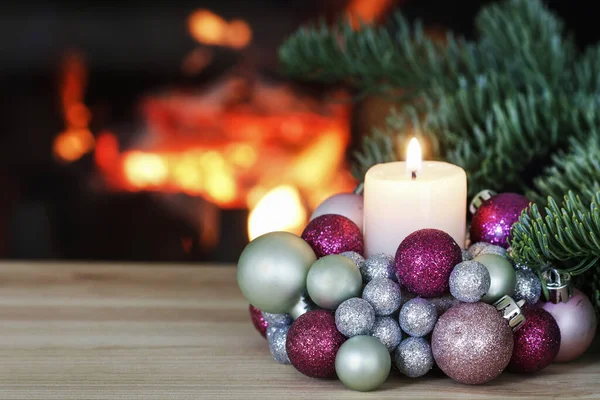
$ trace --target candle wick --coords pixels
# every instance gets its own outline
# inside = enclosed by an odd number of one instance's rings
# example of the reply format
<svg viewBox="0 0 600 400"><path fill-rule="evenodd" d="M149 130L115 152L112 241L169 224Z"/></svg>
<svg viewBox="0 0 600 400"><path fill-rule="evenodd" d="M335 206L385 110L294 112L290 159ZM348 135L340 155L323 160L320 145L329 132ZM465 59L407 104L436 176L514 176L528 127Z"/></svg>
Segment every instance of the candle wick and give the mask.
<svg viewBox="0 0 600 400"><path fill-rule="evenodd" d="M411 171L411 180L416 180L417 176L416 171Z"/></svg>

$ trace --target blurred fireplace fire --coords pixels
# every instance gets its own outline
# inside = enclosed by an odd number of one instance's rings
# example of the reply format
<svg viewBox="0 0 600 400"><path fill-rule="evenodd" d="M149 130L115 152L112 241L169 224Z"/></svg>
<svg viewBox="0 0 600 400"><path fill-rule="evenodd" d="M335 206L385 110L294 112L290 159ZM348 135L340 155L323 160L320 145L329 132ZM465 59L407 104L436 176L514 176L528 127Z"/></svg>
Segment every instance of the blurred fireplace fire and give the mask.
<svg viewBox="0 0 600 400"><path fill-rule="evenodd" d="M102 187L112 193L145 192L159 197L176 214L189 219L200 220L200 246L206 248L217 245L220 210L248 210L248 240L270 231L279 230L301 233L311 211L322 201L334 193L353 190L353 181L345 164L345 152L350 140L350 107L346 93L331 93L322 100L295 89L291 85L268 80L255 71L246 71L238 67L201 88L172 88L144 97L140 102L142 121L132 141L125 141L118 129L106 130L92 134L88 127L92 116L83 101L88 71L81 55L71 55L64 61L60 90L66 130L55 137L53 152L55 157L65 163L72 163L91 151ZM237 52L249 45L253 32L245 21L235 19L228 21L207 10L196 10L187 20L189 33L200 45L185 56L182 62L182 71L189 76L198 75L217 58L223 47ZM211 207L192 205L196 210L181 211L190 204L174 198L181 194L203 201ZM182 247L190 249L189 239L182 237Z"/></svg>

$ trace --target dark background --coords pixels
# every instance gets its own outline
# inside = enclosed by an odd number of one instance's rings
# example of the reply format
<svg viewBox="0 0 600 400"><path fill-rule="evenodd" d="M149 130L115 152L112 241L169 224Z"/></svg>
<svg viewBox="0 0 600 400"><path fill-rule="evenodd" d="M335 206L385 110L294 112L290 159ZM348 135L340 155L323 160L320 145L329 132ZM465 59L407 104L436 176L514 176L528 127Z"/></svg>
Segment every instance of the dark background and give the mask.
<svg viewBox="0 0 600 400"><path fill-rule="evenodd" d="M234 261L245 242L245 213L242 209L222 213L223 234L220 246L211 253L204 252L194 243L190 251L182 251L181 237L195 237L197 228L185 218L163 208L148 194L103 193L89 190L89 180L94 168L90 156L69 165L61 165L52 158L52 140L63 128L58 92L58 74L61 60L70 49L78 50L86 57L89 77L85 99L94 116L90 127L93 132L109 127L134 126L137 122L136 105L140 96L168 85L195 86L215 79L241 61L254 65L262 72L275 76L277 69L276 47L302 23L321 15L331 18L345 8L345 0L147 1L84 1L37 1L3 2L0 11L0 258L167 261ZM228 19L244 18L253 28L253 43L241 52L217 50L216 62L200 75L191 79L181 73L181 59L197 45L187 32L186 19L193 9L206 8ZM486 1L406 0L397 2L409 19L421 18L426 25L451 30L471 37L474 14ZM597 17L587 2L557 0L547 2L561 16L581 47L599 40Z"/></svg>

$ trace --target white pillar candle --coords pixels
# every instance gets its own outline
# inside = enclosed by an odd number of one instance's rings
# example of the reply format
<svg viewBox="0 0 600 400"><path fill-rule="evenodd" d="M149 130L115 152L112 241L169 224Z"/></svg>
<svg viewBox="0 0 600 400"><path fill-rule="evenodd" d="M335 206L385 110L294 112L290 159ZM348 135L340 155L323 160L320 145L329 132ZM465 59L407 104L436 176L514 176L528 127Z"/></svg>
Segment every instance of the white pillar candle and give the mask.
<svg viewBox="0 0 600 400"><path fill-rule="evenodd" d="M450 234L462 249L465 245L467 194L466 172L461 168L448 163L428 161L421 163L421 151L416 139L412 139L406 162L395 162L376 165L369 169L365 177L364 198L364 229L365 251L367 257L379 253L395 255L397 248L404 238L415 231L426 228L435 228Z"/></svg>

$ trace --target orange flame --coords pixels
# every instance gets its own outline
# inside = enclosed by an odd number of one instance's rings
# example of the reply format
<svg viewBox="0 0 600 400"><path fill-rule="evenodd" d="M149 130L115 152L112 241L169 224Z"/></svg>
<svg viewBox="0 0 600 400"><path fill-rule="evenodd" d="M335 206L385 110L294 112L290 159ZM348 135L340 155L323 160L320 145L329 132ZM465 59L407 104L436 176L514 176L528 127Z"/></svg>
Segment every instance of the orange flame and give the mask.
<svg viewBox="0 0 600 400"><path fill-rule="evenodd" d="M397 0L351 0L347 6L346 9L350 22L353 28L358 29L361 23L372 23L379 19Z"/></svg>
<svg viewBox="0 0 600 400"><path fill-rule="evenodd" d="M66 129L55 138L53 145L53 151L55 156L60 160L64 162L71 162L75 161L93 149L95 144L94 138L88 127L91 117L91 113L87 107L83 102L84 93L87 82L87 73L85 63L82 56L76 53L72 53L67 56L63 65L62 78L60 86L60 97Z"/></svg>
<svg viewBox="0 0 600 400"><path fill-rule="evenodd" d="M295 187L288 185L283 185L275 188L262 197L250 213L248 220L248 231L249 239L252 240L261 235L269 232L278 231L285 231L300 234L307 220L307 213L302 203L302 200L298 191Z"/></svg>
<svg viewBox="0 0 600 400"><path fill-rule="evenodd" d="M190 14L188 21L188 29L191 36L201 44L216 46L230 47L236 49L240 49L246 47L250 42L252 38L252 31L248 23L242 20L233 20L228 22L220 16L208 10L203 9L199 9Z"/></svg>

